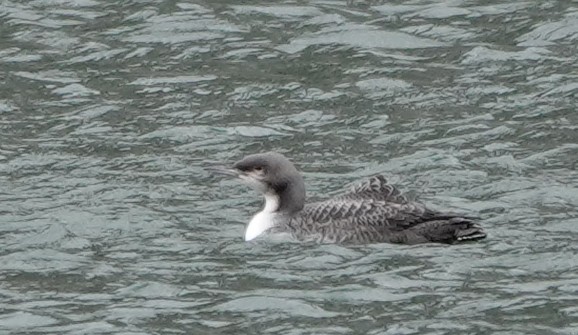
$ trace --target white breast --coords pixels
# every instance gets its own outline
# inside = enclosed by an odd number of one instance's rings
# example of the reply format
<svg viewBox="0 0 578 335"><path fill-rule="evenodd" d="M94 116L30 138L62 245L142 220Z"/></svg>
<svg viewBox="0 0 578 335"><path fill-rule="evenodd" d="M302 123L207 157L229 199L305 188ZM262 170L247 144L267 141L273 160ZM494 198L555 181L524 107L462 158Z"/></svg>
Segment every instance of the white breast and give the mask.
<svg viewBox="0 0 578 335"><path fill-rule="evenodd" d="M249 241L257 237L263 233L267 230L273 227L277 209L279 208L279 198L274 195L265 195L265 206L263 210L255 215L252 219L247 227L245 234L245 241Z"/></svg>
<svg viewBox="0 0 578 335"><path fill-rule="evenodd" d="M274 225L274 213L268 213L263 211L258 213L253 217L248 226L245 233L245 241L249 241L257 237L270 228Z"/></svg>

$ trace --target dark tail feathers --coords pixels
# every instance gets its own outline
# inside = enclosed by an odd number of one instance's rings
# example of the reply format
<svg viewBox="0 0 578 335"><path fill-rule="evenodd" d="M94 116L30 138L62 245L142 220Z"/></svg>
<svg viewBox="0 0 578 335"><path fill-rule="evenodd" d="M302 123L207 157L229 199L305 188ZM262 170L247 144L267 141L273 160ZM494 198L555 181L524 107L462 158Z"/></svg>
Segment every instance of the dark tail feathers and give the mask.
<svg viewBox="0 0 578 335"><path fill-rule="evenodd" d="M482 227L478 224L468 219L460 218L453 218L448 222L455 227L454 236L454 242L460 242L477 240L481 239L486 238L486 234Z"/></svg>

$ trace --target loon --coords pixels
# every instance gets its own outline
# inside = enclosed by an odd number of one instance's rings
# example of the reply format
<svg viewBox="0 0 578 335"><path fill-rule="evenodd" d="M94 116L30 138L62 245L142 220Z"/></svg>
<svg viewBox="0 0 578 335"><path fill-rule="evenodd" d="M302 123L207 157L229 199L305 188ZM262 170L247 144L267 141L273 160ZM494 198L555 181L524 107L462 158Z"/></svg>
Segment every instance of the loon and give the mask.
<svg viewBox="0 0 578 335"><path fill-rule="evenodd" d="M352 244L383 243L415 244L433 242L451 244L458 242L483 239L487 236L482 227L468 217L449 212L441 212L428 209L421 203L408 200L397 188L388 183L382 175L373 176L353 186L344 193L324 201L305 204L305 186L302 176L291 162L281 154L273 152L248 155L230 168L221 167L209 167L208 171L223 175L236 177L264 195L265 201L264 208L253 217L246 229L244 238L248 242L265 233L288 233L298 240L325 243Z"/></svg>

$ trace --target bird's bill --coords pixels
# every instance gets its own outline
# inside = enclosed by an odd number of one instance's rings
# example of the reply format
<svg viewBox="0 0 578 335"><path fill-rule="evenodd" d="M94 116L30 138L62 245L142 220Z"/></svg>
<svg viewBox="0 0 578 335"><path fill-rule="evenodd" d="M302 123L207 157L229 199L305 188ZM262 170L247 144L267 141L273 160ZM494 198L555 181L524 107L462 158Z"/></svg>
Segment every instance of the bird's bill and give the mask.
<svg viewBox="0 0 578 335"><path fill-rule="evenodd" d="M209 167L205 168L205 170L214 174L222 175L226 176L239 177L241 172L235 169L222 166L211 166L213 167Z"/></svg>

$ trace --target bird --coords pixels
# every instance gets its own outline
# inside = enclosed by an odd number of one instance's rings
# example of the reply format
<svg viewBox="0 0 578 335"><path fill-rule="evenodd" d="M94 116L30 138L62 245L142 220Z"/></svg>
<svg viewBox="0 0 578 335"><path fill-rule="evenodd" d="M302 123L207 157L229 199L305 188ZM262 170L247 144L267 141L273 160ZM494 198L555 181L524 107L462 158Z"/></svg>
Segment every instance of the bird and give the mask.
<svg viewBox="0 0 578 335"><path fill-rule="evenodd" d="M299 241L312 241L320 243L353 244L387 243L402 244L437 243L453 244L460 242L479 240L487 237L484 229L471 217L450 212L433 210L416 201L411 201L381 175L374 175L355 184L343 193L323 201L307 203L304 179L293 163L282 154L275 152L265 152L246 156L229 167L221 166L212 166L205 169L214 174L239 178L243 182L262 194L265 201L262 210L253 216L245 230L244 239L250 241L266 234L287 233Z"/></svg>

